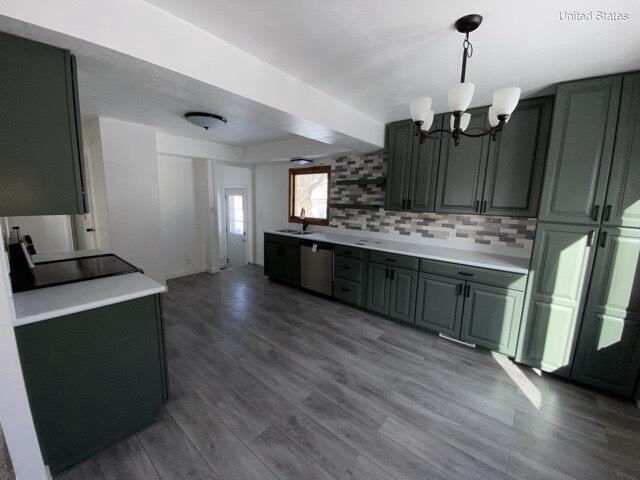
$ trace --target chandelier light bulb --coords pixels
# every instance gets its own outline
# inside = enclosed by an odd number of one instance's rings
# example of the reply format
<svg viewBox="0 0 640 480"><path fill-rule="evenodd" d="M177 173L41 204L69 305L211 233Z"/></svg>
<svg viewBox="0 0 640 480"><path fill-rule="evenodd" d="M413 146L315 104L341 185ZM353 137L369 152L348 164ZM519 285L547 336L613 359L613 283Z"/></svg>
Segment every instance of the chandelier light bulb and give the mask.
<svg viewBox="0 0 640 480"><path fill-rule="evenodd" d="M473 83L465 82L456 85L450 88L448 94L448 100L450 111L466 111L471 103L474 94L475 86Z"/></svg>
<svg viewBox="0 0 640 480"><path fill-rule="evenodd" d="M517 106L521 93L521 89L517 87L508 87L496 91L493 95L493 105L496 116L503 115L511 115Z"/></svg>
<svg viewBox="0 0 640 480"><path fill-rule="evenodd" d="M467 113L463 113L460 118L460 130L465 132L470 122L471 116L471 114ZM450 127L453 132L455 125L455 116L451 114L450 121Z"/></svg>
<svg viewBox="0 0 640 480"><path fill-rule="evenodd" d="M495 109L493 105L489 107L488 114L488 119L489 123L492 128L497 126L499 122L499 120L496 113L495 114Z"/></svg>
<svg viewBox="0 0 640 480"><path fill-rule="evenodd" d="M428 131L432 124L434 119L434 115L435 115L433 110L430 110L428 114L420 128L424 131Z"/></svg>
<svg viewBox="0 0 640 480"><path fill-rule="evenodd" d="M410 106L410 112L413 122L422 122L426 123L430 112L433 113L431 110L432 99L429 97L417 97L411 101Z"/></svg>

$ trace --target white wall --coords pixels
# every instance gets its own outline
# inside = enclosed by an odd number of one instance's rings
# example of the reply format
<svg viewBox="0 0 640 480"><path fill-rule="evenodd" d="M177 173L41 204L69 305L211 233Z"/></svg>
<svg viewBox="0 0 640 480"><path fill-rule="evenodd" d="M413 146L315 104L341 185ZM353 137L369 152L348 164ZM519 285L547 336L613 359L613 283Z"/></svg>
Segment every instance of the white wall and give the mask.
<svg viewBox="0 0 640 480"><path fill-rule="evenodd" d="M166 275L160 201L158 169L155 129L152 127L119 120L101 117L99 121L99 125L110 236L110 250L121 257L144 270L147 275L160 282L164 283Z"/></svg>
<svg viewBox="0 0 640 480"><path fill-rule="evenodd" d="M158 164L160 199L164 250L167 279L204 271L208 269L207 260L208 203L207 160L165 155L158 155Z"/></svg>
<svg viewBox="0 0 640 480"><path fill-rule="evenodd" d="M74 246L70 219L68 215L49 215L45 216L32 216L8 217L8 223L10 227L19 226L21 235L31 235L37 253L46 253L69 252L74 250Z"/></svg>
<svg viewBox="0 0 640 480"><path fill-rule="evenodd" d="M253 239L254 235L253 214L253 190L252 167L243 167L217 163L213 167L213 182L215 186L215 192L218 215L219 259L221 265L226 264L226 240L224 188L244 188L246 192L246 198L247 240L247 261L251 263L254 262L254 243Z"/></svg>
<svg viewBox="0 0 640 480"><path fill-rule="evenodd" d="M288 225L288 171L291 166L289 162L283 163L263 164L255 166L255 198L256 210L255 221L256 237L255 241L256 247L255 262L260 265L264 265L264 245L263 238L265 229L278 228Z"/></svg>

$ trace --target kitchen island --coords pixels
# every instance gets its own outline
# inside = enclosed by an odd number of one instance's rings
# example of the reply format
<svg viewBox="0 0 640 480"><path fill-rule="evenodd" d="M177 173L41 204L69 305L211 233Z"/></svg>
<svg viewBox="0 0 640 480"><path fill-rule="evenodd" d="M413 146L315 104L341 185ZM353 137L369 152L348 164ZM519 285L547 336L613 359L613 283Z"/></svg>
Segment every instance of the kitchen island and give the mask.
<svg viewBox="0 0 640 480"><path fill-rule="evenodd" d="M15 332L30 405L43 457L54 475L152 424L155 413L168 398L167 387L164 330L160 296L167 288L141 273L131 273L14 293Z"/></svg>

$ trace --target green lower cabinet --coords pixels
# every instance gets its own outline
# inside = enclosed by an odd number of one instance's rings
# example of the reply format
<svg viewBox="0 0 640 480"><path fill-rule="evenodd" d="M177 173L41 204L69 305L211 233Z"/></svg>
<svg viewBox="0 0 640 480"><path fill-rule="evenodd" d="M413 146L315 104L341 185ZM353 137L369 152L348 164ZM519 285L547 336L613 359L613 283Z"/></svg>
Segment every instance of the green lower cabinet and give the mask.
<svg viewBox="0 0 640 480"><path fill-rule="evenodd" d="M390 273L389 310L388 315L394 319L409 323L414 323L415 317L416 292L417 290L418 272L410 270L398 268L391 268Z"/></svg>
<svg viewBox="0 0 640 480"><path fill-rule="evenodd" d="M468 282L465 288L465 297L460 338L466 342L475 344L503 354L513 356L515 353L524 296L522 292L472 282Z"/></svg>
<svg viewBox="0 0 640 480"><path fill-rule="evenodd" d="M593 227L540 223L537 229L528 282L522 323L519 337L516 361L564 376L570 375L573 352L588 286L595 247L597 229Z"/></svg>
<svg viewBox="0 0 640 480"><path fill-rule="evenodd" d="M154 413L166 399L166 369L164 349L164 338L159 295L153 295L17 327L15 333L30 406L44 460L55 474L134 434L154 421Z"/></svg>
<svg viewBox="0 0 640 480"><path fill-rule="evenodd" d="M295 285L299 285L300 281L300 253L299 246L295 246L273 243L265 243L264 252L264 273L268 276L275 279Z"/></svg>
<svg viewBox="0 0 640 480"><path fill-rule="evenodd" d="M296 285L300 284L300 247L285 246L283 256L283 264L282 279L288 282Z"/></svg>
<svg viewBox="0 0 640 480"><path fill-rule="evenodd" d="M391 267L380 264L368 262L366 304L366 308L371 311L403 322L414 323L416 295L418 276L418 272L402 268Z"/></svg>
<svg viewBox="0 0 640 480"><path fill-rule="evenodd" d="M415 324L439 332L454 338L458 338L460 334L463 301L462 292L463 282L459 280L442 276L425 273L419 274Z"/></svg>
<svg viewBox="0 0 640 480"><path fill-rule="evenodd" d="M265 243L264 250L264 272L266 276L273 277L277 277L278 275L279 264L278 263L279 250L279 246L275 244Z"/></svg>
<svg viewBox="0 0 640 480"><path fill-rule="evenodd" d="M573 379L625 395L632 396L640 366L640 230L606 228L601 231L599 245L594 264L590 289L577 346L572 373Z"/></svg>
<svg viewBox="0 0 640 480"><path fill-rule="evenodd" d="M366 304L366 308L370 311L384 315L387 315L389 310L389 285L390 267L383 265L369 262L368 266Z"/></svg>

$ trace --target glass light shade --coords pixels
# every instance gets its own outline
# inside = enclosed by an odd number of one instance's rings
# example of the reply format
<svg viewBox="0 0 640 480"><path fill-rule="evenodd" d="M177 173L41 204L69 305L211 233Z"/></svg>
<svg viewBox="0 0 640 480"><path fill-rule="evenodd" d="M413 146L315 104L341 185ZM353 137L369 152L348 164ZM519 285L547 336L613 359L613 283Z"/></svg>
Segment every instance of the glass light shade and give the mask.
<svg viewBox="0 0 640 480"><path fill-rule="evenodd" d="M466 82L458 84L450 88L448 92L448 100L450 111L466 111L472 100L475 88L475 84Z"/></svg>
<svg viewBox="0 0 640 480"><path fill-rule="evenodd" d="M417 97L411 101L410 106L410 111L411 117L414 122L422 121L423 122L427 119L431 110L432 99L429 97Z"/></svg>
<svg viewBox="0 0 640 480"><path fill-rule="evenodd" d="M511 115L518 103L521 93L521 89L517 87L508 87L496 91L493 95L493 106L496 116L503 115Z"/></svg>
<svg viewBox="0 0 640 480"><path fill-rule="evenodd" d="M467 113L463 113L460 118L460 128L463 132L464 131L466 130L469 124L471 118L471 114ZM450 127L453 132L455 124L455 119L454 115L451 115L450 120Z"/></svg>
<svg viewBox="0 0 640 480"><path fill-rule="evenodd" d="M494 106L493 105L489 107L488 114L488 119L489 123L492 128L498 125L499 121L499 120L495 112Z"/></svg>
<svg viewBox="0 0 640 480"><path fill-rule="evenodd" d="M420 128L424 131L428 131L432 124L434 119L434 111L430 110L428 114Z"/></svg>

